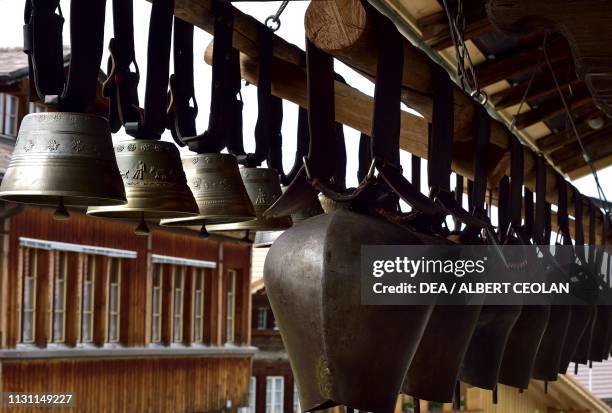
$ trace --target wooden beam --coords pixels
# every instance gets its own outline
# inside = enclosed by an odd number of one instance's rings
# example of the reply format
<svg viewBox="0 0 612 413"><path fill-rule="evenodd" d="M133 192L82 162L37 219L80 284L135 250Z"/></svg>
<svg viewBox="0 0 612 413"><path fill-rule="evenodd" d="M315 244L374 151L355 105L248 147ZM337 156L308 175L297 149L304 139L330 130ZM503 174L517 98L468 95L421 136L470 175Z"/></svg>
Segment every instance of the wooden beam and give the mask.
<svg viewBox="0 0 612 413"><path fill-rule="evenodd" d="M591 174L592 171L589 165L585 164L576 168L568 171L564 171L570 180L574 180ZM594 169L598 170L608 166L612 165L612 154L607 156L606 156L592 162Z"/></svg>
<svg viewBox="0 0 612 413"><path fill-rule="evenodd" d="M575 134L571 127L560 132L548 135L537 140L536 141L536 145L541 152L548 154L576 140ZM597 133L598 131L593 129L586 121L576 125L577 131L581 137L585 137L593 133ZM611 123L604 118L604 127Z"/></svg>
<svg viewBox="0 0 612 413"><path fill-rule="evenodd" d="M581 155L581 146L575 139L568 144L550 153L550 157L555 163L559 163L576 155ZM581 142L585 145L589 145L600 140L609 140L612 135L612 126L607 126L597 131L581 136ZM570 128L569 132L575 137L574 133Z"/></svg>
<svg viewBox="0 0 612 413"><path fill-rule="evenodd" d="M515 125L518 129L522 129L532 125L549 119L565 111L565 107L560 97L557 96L546 102L540 106L529 111L519 114L514 117L515 121ZM584 106L593 102L592 98L588 90L584 84L579 84L573 91L572 96L565 96L566 102L571 109Z"/></svg>
<svg viewBox="0 0 612 413"><path fill-rule="evenodd" d="M443 50L453 45L448 24L448 18L444 10L430 15L426 16L417 20L416 24L422 34L422 37L429 46L437 50ZM486 14L483 4L479 4L478 7L471 7L469 12L465 12L466 24L464 35L464 40L469 40L482 34L493 30L491 23Z"/></svg>
<svg viewBox="0 0 612 413"><path fill-rule="evenodd" d="M585 142L585 148L592 162L595 162L612 154L612 145L610 145L609 138L596 140L587 144ZM559 163L560 168L565 172L568 171L572 171L588 164L585 160L581 151L576 151L576 152Z"/></svg>
<svg viewBox="0 0 612 413"><path fill-rule="evenodd" d="M548 68L544 68L533 77L530 86L528 81L523 82L515 86L506 89L492 95L489 99L498 110L504 109L519 104L524 97L527 102L535 99L557 93L556 85ZM563 92L570 86L576 86L578 82L574 73L572 62L568 59L555 65L555 74Z"/></svg>
<svg viewBox="0 0 612 413"><path fill-rule="evenodd" d="M579 77L586 83L589 89L603 111L612 117L612 54L609 46L612 41L612 31L608 30L612 22L612 10L607 3L600 0L585 0L577 2L573 0L488 0L487 11L492 21L499 29L509 33L517 34L538 30L547 29L559 32L568 40Z"/></svg>
<svg viewBox="0 0 612 413"><path fill-rule="evenodd" d="M545 66L545 62L541 48L541 44L540 43L527 47L519 52L515 52L505 57L501 57L481 63L475 67L477 77L481 87L485 87L502 80L507 79L527 71L531 69ZM570 55L569 48L565 39L559 37L549 42L546 49L551 63L557 63L567 59Z"/></svg>
<svg viewBox="0 0 612 413"><path fill-rule="evenodd" d="M341 82L335 81L335 93L336 121L366 134L370 135L373 116L373 98ZM303 107L307 107L306 80L306 73L302 68L279 59L274 58L272 68L272 91L274 95ZM402 110L400 139L402 148L421 157L427 157L427 138L428 122L424 119ZM258 85L258 69L259 63L258 59L241 52L240 59L242 77L253 85ZM206 49L204 58L208 64L212 64L212 41Z"/></svg>
<svg viewBox="0 0 612 413"><path fill-rule="evenodd" d="M371 77L376 75L377 55L371 28L372 17L368 13L376 13L367 4L357 0L322 0L311 2L305 18L307 34L314 35L311 39L319 47ZM431 94L431 61L407 41L404 46L407 59L403 82L404 88L408 90L407 96L419 96L421 100L429 102L429 108L424 108L423 113L431 112L431 102L428 98ZM258 55L257 44L257 28L262 24L234 8L235 21L233 45L246 56L256 59ZM212 8L212 0L175 0L175 15L207 31L212 32L213 19ZM474 102L456 87L455 92L455 135L458 142L471 142L474 128ZM299 67L304 67L304 52L297 47L274 35L274 56L278 59ZM496 121L492 122L491 143L502 154L508 150L508 130ZM525 148L525 183L530 189L535 190L534 156ZM327 24L315 23L320 31L319 35L312 31L311 12L313 7L329 7L322 11L327 19ZM454 159L453 168L467 177L473 177L471 151L465 156L470 158L469 162ZM547 178L551 186L547 195L547 200L555 205L557 199L554 187L554 176L552 168L547 168ZM428 138L424 135L417 140L422 147L416 153L423 153ZM325 39L338 39L342 44L335 43L329 44L330 50L325 49ZM498 159L492 158L489 163L494 166ZM409 147L403 140L402 147ZM573 214L573 206L569 212Z"/></svg>

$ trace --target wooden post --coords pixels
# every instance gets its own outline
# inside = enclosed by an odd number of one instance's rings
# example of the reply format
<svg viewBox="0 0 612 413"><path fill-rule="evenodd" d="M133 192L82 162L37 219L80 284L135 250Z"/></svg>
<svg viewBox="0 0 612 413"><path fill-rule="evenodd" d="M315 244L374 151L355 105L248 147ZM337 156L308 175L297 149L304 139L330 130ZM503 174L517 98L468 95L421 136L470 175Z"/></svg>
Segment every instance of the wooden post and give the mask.
<svg viewBox="0 0 612 413"><path fill-rule="evenodd" d="M95 274L94 297L94 318L93 341L97 346L103 346L106 341L107 335L108 305L108 292L109 272L108 257L99 255L94 257Z"/></svg>
<svg viewBox="0 0 612 413"><path fill-rule="evenodd" d="M52 302L54 263L53 254L47 250L37 249L39 250L33 250L29 253L36 253L36 272L37 280L36 285L35 342L37 346L42 348L46 347L51 333L49 319L49 309Z"/></svg>
<svg viewBox="0 0 612 413"><path fill-rule="evenodd" d="M81 315L82 295L83 278L82 263L83 255L78 253L67 253L67 262L66 297L66 326L65 341L68 346L75 347L80 338Z"/></svg>

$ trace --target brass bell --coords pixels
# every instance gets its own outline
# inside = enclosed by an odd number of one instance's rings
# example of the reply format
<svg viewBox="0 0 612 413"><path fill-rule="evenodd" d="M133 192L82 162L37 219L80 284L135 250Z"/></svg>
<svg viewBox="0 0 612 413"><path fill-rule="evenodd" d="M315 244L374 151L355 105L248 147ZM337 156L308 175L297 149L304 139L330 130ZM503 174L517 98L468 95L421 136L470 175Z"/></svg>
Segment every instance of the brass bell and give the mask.
<svg viewBox="0 0 612 413"><path fill-rule="evenodd" d="M128 201L126 205L88 208L87 214L94 216L121 219L140 220L139 234L147 234L146 221L157 221L167 218L175 218L195 216L198 212L198 207L189 187L182 167L178 150L173 143L158 140L138 139L131 139L114 144L117 163L125 187Z"/></svg>
<svg viewBox="0 0 612 413"><path fill-rule="evenodd" d="M227 154L210 153L208 154L194 154L183 157L182 162L188 184L193 193L199 208L199 215L194 217L161 220L161 226L183 226L230 223L252 220L256 218L255 211L240 175L236 159L233 155Z"/></svg>
<svg viewBox="0 0 612 413"><path fill-rule="evenodd" d="M280 183L277 172L273 169L267 168L241 168L240 173L250 199L255 209L256 219L240 222L224 224L219 224L207 226L208 231L231 231L244 230L267 231L282 230L291 226L292 222L289 216L274 218L264 218L263 213L281 196L281 190Z"/></svg>
<svg viewBox="0 0 612 413"><path fill-rule="evenodd" d="M64 206L105 206L126 204L126 196L112 148L111 134L108 122L105 118L96 115L68 112L30 113L23 119L11 160L0 187L0 198L13 202L58 206L57 219L64 219L69 216Z"/></svg>

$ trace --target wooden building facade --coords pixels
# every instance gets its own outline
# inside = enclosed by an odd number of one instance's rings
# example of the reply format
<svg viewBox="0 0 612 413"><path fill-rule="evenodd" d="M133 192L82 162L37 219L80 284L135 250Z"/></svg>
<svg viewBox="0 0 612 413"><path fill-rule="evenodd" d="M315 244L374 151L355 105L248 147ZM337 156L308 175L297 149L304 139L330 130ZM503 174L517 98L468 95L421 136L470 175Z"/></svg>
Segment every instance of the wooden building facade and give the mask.
<svg viewBox="0 0 612 413"><path fill-rule="evenodd" d="M200 239L195 231L154 228L148 236L134 235L134 223L88 217L81 211L72 211L69 221L54 221L52 209L32 206L25 207L5 204L0 207L0 392L73 393L74 406L55 409L77 412L232 412L247 403L251 361L255 349L250 346L250 245L228 238ZM21 119L29 112L44 111L45 107L35 103L27 104L27 56L20 51L0 50L6 64L13 57L17 62L14 69L0 73L0 173L5 170ZM41 407L18 407L19 412L41 411ZM0 413L15 410L0 405Z"/></svg>

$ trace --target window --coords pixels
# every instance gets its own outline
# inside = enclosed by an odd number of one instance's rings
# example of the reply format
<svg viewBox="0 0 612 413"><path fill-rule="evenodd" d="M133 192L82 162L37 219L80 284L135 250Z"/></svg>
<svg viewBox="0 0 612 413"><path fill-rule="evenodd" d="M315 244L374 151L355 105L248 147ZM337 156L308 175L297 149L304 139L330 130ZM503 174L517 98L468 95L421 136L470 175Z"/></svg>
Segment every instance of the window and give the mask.
<svg viewBox="0 0 612 413"><path fill-rule="evenodd" d="M204 303L204 268L193 268L194 296L194 305L193 309L194 313L193 315L194 323L194 335L193 342L202 342L203 338L203 325Z"/></svg>
<svg viewBox="0 0 612 413"><path fill-rule="evenodd" d="M35 249L25 248L23 250L23 300L22 323L22 342L26 343L30 343L34 342L35 336L35 326L36 298L37 278L37 254Z"/></svg>
<svg viewBox="0 0 612 413"><path fill-rule="evenodd" d="M248 405L248 409L249 413L255 413L256 405L256 377L252 376L250 378L249 384Z"/></svg>
<svg viewBox="0 0 612 413"><path fill-rule="evenodd" d="M110 267L108 291L108 342L118 342L119 340L120 307L121 277L121 260L117 258L110 258Z"/></svg>
<svg viewBox="0 0 612 413"><path fill-rule="evenodd" d="M50 326L49 330L51 333L48 341L57 343L65 341L66 300L66 290L68 270L68 256L66 252L59 252L56 254L57 260L54 273L52 301L49 302L49 318Z"/></svg>
<svg viewBox="0 0 612 413"><path fill-rule="evenodd" d="M226 325L226 342L230 343L234 342L235 334L235 297L236 275L236 271L229 269L227 272L227 290Z"/></svg>
<svg viewBox="0 0 612 413"><path fill-rule="evenodd" d="M162 314L162 293L163 279L162 266L159 264L154 264L153 268L152 291L152 316L151 320L152 324L151 333L151 342L156 343L161 342Z"/></svg>
<svg viewBox="0 0 612 413"><path fill-rule="evenodd" d="M267 329L267 325L268 309L264 307L261 307L257 308L257 322L256 326L257 330L263 330Z"/></svg>
<svg viewBox="0 0 612 413"><path fill-rule="evenodd" d="M297 385L294 381L293 392L293 412L296 413L300 413L301 411L299 396L299 392L297 386Z"/></svg>
<svg viewBox="0 0 612 413"><path fill-rule="evenodd" d="M266 379L266 413L283 413L284 378L282 376L268 376Z"/></svg>
<svg viewBox="0 0 612 413"><path fill-rule="evenodd" d="M184 286L184 278L186 267L182 266L175 268L174 275L174 290L173 335L173 342L181 342L183 339L183 308Z"/></svg>
<svg viewBox="0 0 612 413"><path fill-rule="evenodd" d="M83 277L82 306L81 331L81 341L85 343L89 343L93 341L94 308L95 270L95 256L91 255L86 255L84 259Z"/></svg>
<svg viewBox="0 0 612 413"><path fill-rule="evenodd" d="M33 102L29 102L28 109L28 113L38 113L45 112L46 110L45 106L41 104Z"/></svg>
<svg viewBox="0 0 612 413"><path fill-rule="evenodd" d="M0 132L6 135L12 136L16 136L18 127L17 123L18 121L18 113L19 99L15 96L3 93L0 93L0 114L2 125Z"/></svg>

